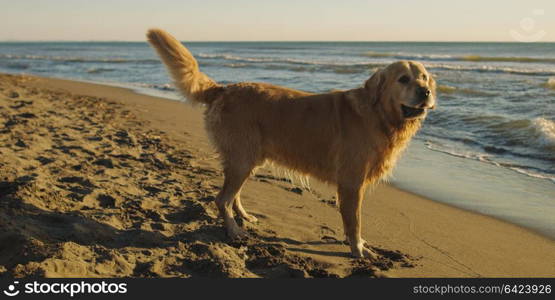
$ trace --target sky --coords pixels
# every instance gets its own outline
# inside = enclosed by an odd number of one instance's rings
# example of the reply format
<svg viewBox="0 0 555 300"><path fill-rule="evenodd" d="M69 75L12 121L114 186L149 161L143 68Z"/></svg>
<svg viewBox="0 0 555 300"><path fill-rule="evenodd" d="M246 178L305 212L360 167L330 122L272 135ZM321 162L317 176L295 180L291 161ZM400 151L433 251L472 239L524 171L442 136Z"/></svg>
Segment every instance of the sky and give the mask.
<svg viewBox="0 0 555 300"><path fill-rule="evenodd" d="M90 41L145 41L144 35L147 29L153 27L163 28L184 41L526 41L555 42L555 0L504 1L500 0L467 0L463 1L417 0L390 0L370 1L348 0L200 0L41 0L0 0L0 41L63 40Z"/></svg>

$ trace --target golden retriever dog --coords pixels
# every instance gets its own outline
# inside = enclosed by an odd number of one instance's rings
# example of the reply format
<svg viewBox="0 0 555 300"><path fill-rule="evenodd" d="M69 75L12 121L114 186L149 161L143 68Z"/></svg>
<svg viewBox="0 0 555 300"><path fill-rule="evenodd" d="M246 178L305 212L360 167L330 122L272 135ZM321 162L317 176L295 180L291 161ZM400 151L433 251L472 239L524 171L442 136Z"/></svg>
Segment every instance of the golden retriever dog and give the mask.
<svg viewBox="0 0 555 300"><path fill-rule="evenodd" d="M429 109L433 109L435 105L435 81L421 63L409 61L396 62L374 73L362 86L351 90L317 94L300 91L264 83L241 83L220 85L199 70L197 62L188 50L177 40L163 30L152 29L147 32L148 42L154 47L169 71L178 90L191 102L205 104L205 125L212 141L220 154L225 178L223 186L215 200L227 232L232 239L247 237L234 219L234 212L244 220L255 222L256 218L246 212L241 203L239 194L245 181L257 167L269 161L337 186L337 198L346 236L354 257L377 258L361 237L361 204L366 186L376 183L390 173L400 154L420 127Z"/></svg>

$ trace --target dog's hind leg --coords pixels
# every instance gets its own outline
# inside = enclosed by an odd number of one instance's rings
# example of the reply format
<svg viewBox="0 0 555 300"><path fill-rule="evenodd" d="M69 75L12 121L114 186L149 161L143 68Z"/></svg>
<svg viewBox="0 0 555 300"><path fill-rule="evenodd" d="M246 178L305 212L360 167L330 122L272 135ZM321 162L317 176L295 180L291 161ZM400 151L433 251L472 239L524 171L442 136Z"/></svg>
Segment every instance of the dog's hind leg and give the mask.
<svg viewBox="0 0 555 300"><path fill-rule="evenodd" d="M254 167L254 165L248 165L232 164L224 167L224 175L225 177L223 186L215 201L221 215L224 220L224 225L228 235L232 239L237 239L247 237L246 233L239 227L233 217L233 206L236 198L241 189L242 186Z"/></svg>
<svg viewBox="0 0 555 300"><path fill-rule="evenodd" d="M345 234L350 245L352 255L358 258L365 258L376 259L377 255L371 250L366 247L361 237L361 205L364 187L360 184L340 184L338 187L339 208L342 216Z"/></svg>

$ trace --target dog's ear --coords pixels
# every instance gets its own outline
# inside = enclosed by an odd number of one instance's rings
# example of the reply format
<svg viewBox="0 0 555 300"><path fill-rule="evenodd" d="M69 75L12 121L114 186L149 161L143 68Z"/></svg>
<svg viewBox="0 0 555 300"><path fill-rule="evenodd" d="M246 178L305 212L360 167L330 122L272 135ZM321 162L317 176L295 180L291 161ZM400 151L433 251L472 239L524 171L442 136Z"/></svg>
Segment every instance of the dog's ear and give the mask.
<svg viewBox="0 0 555 300"><path fill-rule="evenodd" d="M381 97L381 95L383 91L384 82L385 80L384 71L380 69L379 69L366 81L364 86L370 96L369 100L371 104L374 104L378 102Z"/></svg>
<svg viewBox="0 0 555 300"><path fill-rule="evenodd" d="M346 92L346 98L354 111L361 116L365 114L369 108L379 101L382 91L384 78L382 69L378 69L364 84L365 95L363 96L355 92Z"/></svg>

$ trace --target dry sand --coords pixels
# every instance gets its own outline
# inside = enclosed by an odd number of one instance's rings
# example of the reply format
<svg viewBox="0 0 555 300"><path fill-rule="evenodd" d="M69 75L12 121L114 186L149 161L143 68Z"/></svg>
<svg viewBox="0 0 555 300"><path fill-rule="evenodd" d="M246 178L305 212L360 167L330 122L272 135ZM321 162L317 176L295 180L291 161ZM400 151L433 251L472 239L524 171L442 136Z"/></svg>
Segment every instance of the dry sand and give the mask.
<svg viewBox="0 0 555 300"><path fill-rule="evenodd" d="M495 219L437 203L383 184L368 195L363 208L363 235L381 256L378 262L351 259L344 244L339 213L333 203L333 189L312 181L312 191L293 184L274 169L262 169L247 182L242 194L245 207L260 219L258 225L243 223L253 238L243 242L229 242L218 218L213 200L222 181L217 155L209 145L202 125L202 108L194 108L180 102L136 94L126 89L79 82L24 76L0 75L0 275L63 277L115 277L126 276L149 277L344 277L348 276L437 277L516 277L555 276L555 242L522 228Z"/></svg>

